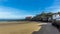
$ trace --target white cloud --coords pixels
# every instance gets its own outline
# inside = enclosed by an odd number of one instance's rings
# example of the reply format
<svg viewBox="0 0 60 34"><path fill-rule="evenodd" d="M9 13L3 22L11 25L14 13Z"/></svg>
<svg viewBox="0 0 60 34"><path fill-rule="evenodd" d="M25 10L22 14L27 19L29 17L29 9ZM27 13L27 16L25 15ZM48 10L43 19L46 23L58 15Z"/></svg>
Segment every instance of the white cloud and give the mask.
<svg viewBox="0 0 60 34"><path fill-rule="evenodd" d="M56 12L60 11L60 6L52 6L44 9L46 10L44 11Z"/></svg>
<svg viewBox="0 0 60 34"><path fill-rule="evenodd" d="M9 0L0 0L0 2L7 2Z"/></svg>
<svg viewBox="0 0 60 34"><path fill-rule="evenodd" d="M60 0L55 0L53 4L49 7L45 8L45 11L56 12L60 11Z"/></svg>
<svg viewBox="0 0 60 34"><path fill-rule="evenodd" d="M12 19L16 18L17 19L22 17L23 16L18 14L22 14L23 10L19 10L17 9L8 7L0 6L0 19L3 18L3 19L7 19L14 18ZM19 11L20 11L20 12L19 13Z"/></svg>
<svg viewBox="0 0 60 34"><path fill-rule="evenodd" d="M0 19L12 19L10 18L14 19L25 18L27 16L33 16L35 15L28 14L27 15L25 10L21 10L9 7L1 6L0 7Z"/></svg>

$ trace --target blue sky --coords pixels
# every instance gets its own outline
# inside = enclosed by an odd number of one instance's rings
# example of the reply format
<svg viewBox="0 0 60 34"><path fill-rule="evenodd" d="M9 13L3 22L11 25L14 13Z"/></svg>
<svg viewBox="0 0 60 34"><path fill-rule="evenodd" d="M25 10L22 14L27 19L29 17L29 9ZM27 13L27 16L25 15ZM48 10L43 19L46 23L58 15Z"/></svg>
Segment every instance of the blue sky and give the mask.
<svg viewBox="0 0 60 34"><path fill-rule="evenodd" d="M25 17L28 16L35 16L37 14L41 13L42 11L49 12L55 12L60 11L60 0L0 0L0 19L19 19L20 17L20 19Z"/></svg>

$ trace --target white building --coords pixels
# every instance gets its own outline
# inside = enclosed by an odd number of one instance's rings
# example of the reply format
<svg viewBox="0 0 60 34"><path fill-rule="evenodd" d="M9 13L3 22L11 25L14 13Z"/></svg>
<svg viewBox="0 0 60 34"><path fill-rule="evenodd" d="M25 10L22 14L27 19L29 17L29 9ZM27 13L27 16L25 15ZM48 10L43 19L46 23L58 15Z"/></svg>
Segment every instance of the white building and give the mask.
<svg viewBox="0 0 60 34"><path fill-rule="evenodd" d="M60 18L60 14L56 13L54 13L52 17L54 19L58 18L59 16Z"/></svg>

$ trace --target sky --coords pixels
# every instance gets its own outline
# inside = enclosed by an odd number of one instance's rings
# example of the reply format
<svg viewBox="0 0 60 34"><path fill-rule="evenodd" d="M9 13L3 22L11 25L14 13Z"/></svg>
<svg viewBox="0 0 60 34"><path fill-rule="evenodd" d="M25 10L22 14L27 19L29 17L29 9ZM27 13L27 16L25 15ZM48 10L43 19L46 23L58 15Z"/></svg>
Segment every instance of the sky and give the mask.
<svg viewBox="0 0 60 34"><path fill-rule="evenodd" d="M27 16L35 16L37 14L41 13L42 11L47 12L56 12L60 11L60 0L0 0L0 19L21 19L26 17Z"/></svg>

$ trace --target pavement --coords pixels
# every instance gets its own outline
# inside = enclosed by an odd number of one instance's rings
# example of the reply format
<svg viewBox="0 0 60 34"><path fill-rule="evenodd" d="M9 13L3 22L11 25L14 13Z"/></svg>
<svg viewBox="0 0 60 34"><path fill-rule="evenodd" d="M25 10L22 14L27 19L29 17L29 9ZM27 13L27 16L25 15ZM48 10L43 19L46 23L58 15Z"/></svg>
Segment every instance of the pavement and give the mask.
<svg viewBox="0 0 60 34"><path fill-rule="evenodd" d="M60 33L56 27L52 26L52 24L50 23L39 23L43 25L41 25L37 24L40 26L43 26L37 31L35 31L31 34L60 34Z"/></svg>

